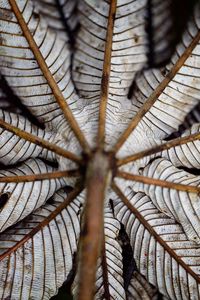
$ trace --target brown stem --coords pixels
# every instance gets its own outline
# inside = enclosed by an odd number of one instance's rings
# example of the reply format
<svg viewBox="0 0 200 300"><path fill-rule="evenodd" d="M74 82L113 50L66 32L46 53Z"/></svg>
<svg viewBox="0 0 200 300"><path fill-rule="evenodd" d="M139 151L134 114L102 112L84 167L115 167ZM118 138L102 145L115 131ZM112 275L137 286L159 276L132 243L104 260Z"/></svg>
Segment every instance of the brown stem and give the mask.
<svg viewBox="0 0 200 300"><path fill-rule="evenodd" d="M132 162L136 160L162 151L167 150L173 147L179 146L187 143L195 141L200 139L200 133L196 133L194 134L189 135L191 136L186 136L177 138L170 141L162 144L150 149L142 151L124 158L118 160L117 162L117 166L121 166L130 162Z"/></svg>
<svg viewBox="0 0 200 300"><path fill-rule="evenodd" d="M80 175L80 174L79 170L75 169L77 170L61 171L57 171L49 173L37 174L31 175L27 175L17 176L19 175L10 176L0 177L0 182L7 183L11 183L16 182L14 183L25 182L30 182L42 180L49 179L53 179L65 177L76 177Z"/></svg>
<svg viewBox="0 0 200 300"><path fill-rule="evenodd" d="M109 286L108 273L108 267L106 257L106 253L105 236L105 232L103 235L102 252L102 267L103 277L104 293L104 299L106 300L110 300L111 297L110 296Z"/></svg>
<svg viewBox="0 0 200 300"><path fill-rule="evenodd" d="M128 138L129 136L136 127L143 117L151 108L154 104L157 99L177 73L191 53L199 41L200 37L200 30L186 49L172 68L163 80L148 98L132 120L127 128L121 136L114 147L113 151L116 152L119 150Z"/></svg>
<svg viewBox="0 0 200 300"><path fill-rule="evenodd" d="M100 103L99 118L98 139L99 148L103 149L105 137L105 132L106 112L106 108L108 99L109 85L110 71L111 65L112 43L113 32L114 24L116 9L116 5L117 1L115 0L111 0L110 3L110 8L108 20L107 33L106 41L105 46L104 61L102 77L101 84L101 96Z"/></svg>
<svg viewBox="0 0 200 300"><path fill-rule="evenodd" d="M92 300L94 296L95 289L95 285L97 262L98 258L99 258L102 245L103 235L103 226L104 220L103 216L104 206L104 201L108 178L109 178L109 165L108 158L103 154L97 152L92 159L88 167L86 181L87 185L86 204L84 212L82 233L81 234L80 244L79 263L80 263L78 272L79 276L79 281L78 300Z"/></svg>
<svg viewBox="0 0 200 300"><path fill-rule="evenodd" d="M112 188L116 194L123 202L128 208L135 216L144 227L155 240L156 242L160 244L163 248L169 255L169 257L171 257L186 271L186 275L188 273L198 282L196 283L200 283L200 278L176 253L162 238L147 221L143 216L130 202L118 187L115 183L112 183Z"/></svg>
<svg viewBox="0 0 200 300"><path fill-rule="evenodd" d="M63 202L57 207L56 207L54 211L40 223L18 242L12 247L10 248L0 256L0 261L14 252L26 242L31 238L38 232L47 225L54 219L55 219L58 214L66 207L79 195L82 190L82 187L77 187L71 192L69 194L64 202Z"/></svg>
<svg viewBox="0 0 200 300"><path fill-rule="evenodd" d="M181 184L176 183L158 179L148 177L139 175L133 175L129 173L118 171L116 175L116 176L124 179L133 181L140 182L144 184L160 186L161 187L173 189L181 191L189 192L198 193L200 192L200 187L196 186L187 185Z"/></svg>
<svg viewBox="0 0 200 300"><path fill-rule="evenodd" d="M89 146L82 132L67 103L53 76L50 71L37 45L33 38L29 29L23 17L23 16L18 7L15 0L9 0L9 2L22 30L31 49L36 59L38 64L42 71L44 76L46 79L50 87L51 88L56 100L63 112L70 126L77 138L86 153L90 152Z"/></svg>
<svg viewBox="0 0 200 300"><path fill-rule="evenodd" d="M81 158L80 158L74 154L68 151L63 149L60 147L45 140L25 131L18 128L0 119L0 127L11 132L20 137L30 142L42 147L55 153L64 157L80 164L81 162Z"/></svg>

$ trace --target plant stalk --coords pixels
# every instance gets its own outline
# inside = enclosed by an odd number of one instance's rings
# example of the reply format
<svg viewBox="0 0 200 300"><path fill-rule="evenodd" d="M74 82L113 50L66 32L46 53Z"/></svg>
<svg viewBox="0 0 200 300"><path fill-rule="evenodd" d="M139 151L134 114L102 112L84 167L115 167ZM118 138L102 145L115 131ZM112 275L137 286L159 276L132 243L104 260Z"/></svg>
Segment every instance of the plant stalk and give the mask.
<svg viewBox="0 0 200 300"><path fill-rule="evenodd" d="M87 188L86 193L86 202L83 219L83 224L80 241L79 258L80 265L78 267L79 281L78 300L92 300L94 297L97 265L97 261L100 255L102 246L103 238L104 214L104 200L109 178L109 158L104 154L100 152L96 152L93 157L89 164L86 176L86 184Z"/></svg>

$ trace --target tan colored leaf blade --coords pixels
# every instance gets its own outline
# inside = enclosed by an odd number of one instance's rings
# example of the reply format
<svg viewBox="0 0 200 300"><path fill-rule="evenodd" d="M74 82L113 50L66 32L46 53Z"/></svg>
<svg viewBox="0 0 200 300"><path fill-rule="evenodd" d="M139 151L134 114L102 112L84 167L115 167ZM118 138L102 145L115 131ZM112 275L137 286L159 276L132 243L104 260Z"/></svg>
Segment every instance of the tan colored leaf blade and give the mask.
<svg viewBox="0 0 200 300"><path fill-rule="evenodd" d="M180 146L163 151L162 156L169 160L177 167L184 167L192 169L192 168L199 169L200 165L199 164L199 157L200 141L199 137L197 140L191 140L191 142L184 145L184 144ZM195 135L198 137L200 129L199 127L199 123L195 123L191 128L187 130L183 133L181 138L186 138L186 136L191 136L191 137Z"/></svg>
<svg viewBox="0 0 200 300"><path fill-rule="evenodd" d="M33 144L28 143L24 148L24 151L26 147L25 153L28 157L32 155L33 156L39 156L42 151L41 147L45 149L44 152L43 157L49 159L55 158L52 154L45 151L46 149L65 157L66 158L74 160L72 161L80 162L80 158L68 151L60 147L53 142L54 136L49 133L42 130L34 126L29 122L25 119L23 117L1 111L2 119L0 119L0 127L5 130L1 132L3 133L1 136L2 140L8 139L7 140L8 143L10 139L11 140L9 148L9 151L8 156L9 162L16 162L20 159L16 156L15 152L17 152L16 148L16 137L23 146L27 141ZM33 148L32 153L26 153L27 148ZM4 152L8 151L8 147L7 149L2 148L3 156L7 156ZM22 153L22 160L26 159L26 156ZM11 118L11 123L5 122L6 118L10 121ZM24 126L27 126L27 131L23 130ZM37 148L35 145L41 146ZM13 126L17 123L18 126ZM34 133L36 134L32 134L32 130ZM12 134L8 134L9 131ZM21 146L19 149L21 150Z"/></svg>
<svg viewBox="0 0 200 300"><path fill-rule="evenodd" d="M146 62L145 47L145 39L144 35L145 29L145 20L144 16L145 0L137 1L117 2L116 14L114 22L112 45L110 78L108 85L108 97L106 113L105 143L105 147L110 149L115 140L124 129L132 113L132 108L130 102L127 98L129 88L137 72L143 67ZM99 108L99 100L101 97L101 86L103 71L104 56L109 10L109 3L105 1L93 2L87 0L85 1L80 1L78 6L80 23L80 30L76 38L76 48L74 53L73 70L73 78L79 93L84 99L84 103L88 103L88 108L87 115L90 123L99 126L98 122ZM96 127L92 126L91 130L97 135ZM115 133L113 136L113 128L115 128ZM125 114L129 117L124 118Z"/></svg>
<svg viewBox="0 0 200 300"><path fill-rule="evenodd" d="M96 287L97 291L95 295L96 299L101 299L104 295L105 299L124 299L126 298L125 294L124 285L123 273L122 256L122 250L118 240L118 235L120 228L120 223L115 219L111 210L108 206L104 212L104 235L105 235L103 251L104 258L101 259L101 264L97 271Z"/></svg>
<svg viewBox="0 0 200 300"><path fill-rule="evenodd" d="M77 243L80 231L79 218L79 211L81 203L81 198L77 199L70 204L77 193L69 195L68 204L70 205L66 208L63 207L59 214L55 215L53 219L47 220L62 204L65 199L67 195L64 191L59 191L52 199L51 204L47 204L32 214L22 222L0 235L1 245L1 258L4 257L1 261L1 274L0 291L2 299L9 297L12 299L19 299L22 294L24 298L32 297L36 299L40 299L53 296L61 285L66 280L68 275L71 270L75 253L77 250ZM9 255L4 255L7 251Z"/></svg>
<svg viewBox="0 0 200 300"><path fill-rule="evenodd" d="M146 185L141 183L135 185L134 190L143 192L151 198L151 200L158 209L165 213L169 216L177 220L182 226L188 238L198 243L199 245L200 241L199 231L198 229L200 225L199 210L199 194L193 193L187 193L183 191L179 191L168 189L162 189L159 187ZM161 159L157 159L144 169L143 174L149 176L153 174L154 178L158 178L162 180L168 180L176 184L186 184L191 185L195 188L199 189L200 177L179 169L175 167L168 161L163 158Z"/></svg>
<svg viewBox="0 0 200 300"><path fill-rule="evenodd" d="M3 40L1 46L2 51L1 56L1 71L14 91L20 98L25 105L27 105L32 112L41 122L45 122L50 127L57 127L58 122L62 120L62 114L46 81L41 71L33 54L30 49L25 37L8 1L1 3L1 14L5 16L1 21L2 30L1 32L1 36ZM20 3L20 9L22 9L25 17L29 15L30 19L29 26L33 33L36 43L40 44L43 39L46 46L50 48L54 42L54 39L57 43L57 48L58 52L55 56L50 55L47 62L50 67L51 65L51 71L57 75L57 80L62 79L63 75L61 74L64 70L64 79L67 75L67 71L69 67L69 51L66 46L64 41L60 40L56 35L49 31L47 24L43 21L38 19L38 15L34 12L33 7L29 0L25 9L26 1ZM73 89L69 81L68 87L72 93ZM13 47L21 49L14 52ZM47 36L44 40L44 34L46 30ZM40 51L45 55L43 47ZM51 50L55 52L55 47ZM71 93L67 94L69 98Z"/></svg>
<svg viewBox="0 0 200 300"><path fill-rule="evenodd" d="M158 295L156 288L149 284L145 279L138 271L134 271L129 287L128 292L128 300L157 300L162 295Z"/></svg>
<svg viewBox="0 0 200 300"><path fill-rule="evenodd" d="M7 183L0 183L0 195L1 193L0 202L1 206L0 217L0 230L1 232L12 225L21 220L35 210L44 204L57 190L66 185L66 178L61 178L59 179L49 179L31 182ZM52 172L53 168L47 165L39 159L30 159L16 168L12 168L9 170L0 170L0 176L3 177L9 176L32 175L38 173Z"/></svg>
<svg viewBox="0 0 200 300"><path fill-rule="evenodd" d="M77 0L67 0L63 2L55 0L46 1L44 0L33 0L34 3L37 8L42 16L47 20L47 22L51 29L57 32L61 38L70 41L70 37L68 32L67 31L67 30L71 31L71 35L74 34L73 32L76 27L78 22L77 17L76 10ZM61 9L62 13L60 11Z"/></svg>
<svg viewBox="0 0 200 300"><path fill-rule="evenodd" d="M145 71L136 79L135 90L131 101L139 108L137 112L127 128L114 147L115 151L118 151L126 141L131 134L136 129L136 134L138 130L145 130L150 138L151 134L154 138L162 138L176 130L187 114L197 103L198 93L195 94L192 83L194 80L198 82L198 61L199 57L197 44L198 45L200 37L198 18L199 9L197 5L194 15L195 22L189 23L186 31L183 36L183 41L178 46L175 54L170 63L163 72L162 70L153 70ZM192 26L192 38L190 33ZM197 72L197 76L195 76L195 72ZM181 102L184 106L180 105ZM135 127L140 126L140 128Z"/></svg>
<svg viewBox="0 0 200 300"><path fill-rule="evenodd" d="M41 50L38 46L36 42L41 43L40 39L42 32L38 33L34 30L40 31L41 29L38 24L38 20L34 17L33 8L31 2L26 5L26 1L23 3L17 3L19 2L14 0L9 2L7 9L14 13L14 20L17 21L20 32L24 41L25 37L24 46L27 50L27 44L29 45L28 54L25 54L25 60L28 55L28 59L33 59L40 69L40 74L39 81L37 81L37 76L35 83L36 87L41 83L41 79L44 86L45 85L48 90L48 94L52 92L56 100L54 107L58 104L56 109L60 108L68 122L71 128L81 144L88 153L89 150L88 145L81 130L68 105L65 98L52 73L48 66L48 60L46 63L45 58L46 53L42 54ZM8 31L4 37L3 40L7 41L8 45L2 46L2 53L6 52L5 53L5 57L10 59L12 62L12 45L9 46L10 41L9 40L10 29L7 29ZM52 39L54 42L56 38L55 34L52 34L51 38L46 39L47 47L52 48ZM32 21L28 26L26 22L27 9L32 16ZM62 51L65 45L63 40L57 41L57 47L60 43L60 52ZM32 84L28 83L28 95L24 96L27 97L30 93ZM66 63L65 68L69 69L69 58ZM51 104L53 100L50 100L46 107L49 109L49 104ZM35 37L32 36L31 31L35 32ZM6 66L6 58L2 61ZM25 89L26 85L25 86L21 85L21 89ZM18 57L23 59L22 54ZM18 36L15 42L18 43ZM62 72L61 74L56 75L60 77L59 75L63 76ZM4 26L6 31L6 21ZM12 34L16 36L16 31ZM66 47L65 48L66 52L69 53ZM33 27L29 28L31 23ZM69 84L72 85L72 84L69 79ZM43 90L42 95L45 89L43 86ZM17 93L21 96L20 91ZM51 59L55 59L55 57L51 57ZM53 64L54 60L50 63ZM45 35L48 38L48 34ZM34 39L38 39L37 42ZM62 77L58 79L64 79ZM4 21L2 19L2 24ZM37 38L37 33L39 35ZM70 94L68 97L72 96ZM69 76L69 72L67 75ZM47 25L46 30L47 32ZM45 119L41 120L44 121Z"/></svg>
<svg viewBox="0 0 200 300"><path fill-rule="evenodd" d="M51 142L52 140L52 135L38 128L32 124L26 119L22 116L4 111L0 109L0 124L5 125L9 125L6 127L17 129L18 127L18 131L25 129L27 134L25 135L29 137L29 141L28 141L22 137L15 135L15 132L10 132L1 126L0 131L0 145L1 143L0 152L0 157L1 163L8 164L14 164L27 159L27 158L40 156L46 158L50 160L54 160L55 158L54 154L48 150L48 152L35 144L31 143L31 135L36 136L36 139L40 140L45 139Z"/></svg>
<svg viewBox="0 0 200 300"><path fill-rule="evenodd" d="M187 130L182 136L164 143L153 148L148 149L134 154L124 158L118 160L117 165L120 166L136 160L141 159L147 156L150 156L154 154L159 154L159 152L163 151L167 152L163 155L167 157L168 157L172 160L174 164L178 165L182 165L190 167L197 167L199 166L197 161L196 159L194 163L192 157L192 151L189 150L192 145L192 144L188 144L193 142L193 150L197 144L198 146L198 142L195 142L200 139L199 126L197 125L193 125L193 129L192 127L191 130ZM174 153L177 153L178 150L180 153L177 158L177 161L174 160L173 156L175 157ZM184 156L188 157L186 163L184 157ZM182 146L183 145L187 146L186 147ZM197 145L196 148L198 149Z"/></svg>
<svg viewBox="0 0 200 300"><path fill-rule="evenodd" d="M123 223L131 240L131 244L133 248L134 255L139 271L146 277L149 282L158 287L159 291L171 299L182 298L190 298L192 294L199 298L199 292L200 276L198 267L199 263L199 248L197 244L188 240L180 225L157 210L148 197L141 193L137 193L128 200L120 191L118 188L114 187L115 191L128 206L129 210L117 199L114 210L119 221Z"/></svg>

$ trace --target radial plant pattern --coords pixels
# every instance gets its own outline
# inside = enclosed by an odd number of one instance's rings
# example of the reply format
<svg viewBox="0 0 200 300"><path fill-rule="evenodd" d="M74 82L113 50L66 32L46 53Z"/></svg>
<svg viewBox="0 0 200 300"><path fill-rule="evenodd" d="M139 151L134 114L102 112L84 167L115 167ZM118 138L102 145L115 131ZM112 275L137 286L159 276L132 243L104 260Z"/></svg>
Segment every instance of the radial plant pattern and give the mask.
<svg viewBox="0 0 200 300"><path fill-rule="evenodd" d="M200 176L198 172L200 165L200 126L199 122L200 78L200 11L198 2L189 18L181 37L171 38L167 28L173 29L173 24L170 20L170 1L120 0L2 0L0 4L0 101L0 299L25 300L32 299L36 300L49 299L57 293L60 286L67 280L73 281L72 291L78 300L104 299L150 299L200 299ZM147 13L151 11L151 30L146 30ZM169 45L174 40L180 41L178 45ZM161 40L168 31L168 40Z"/></svg>

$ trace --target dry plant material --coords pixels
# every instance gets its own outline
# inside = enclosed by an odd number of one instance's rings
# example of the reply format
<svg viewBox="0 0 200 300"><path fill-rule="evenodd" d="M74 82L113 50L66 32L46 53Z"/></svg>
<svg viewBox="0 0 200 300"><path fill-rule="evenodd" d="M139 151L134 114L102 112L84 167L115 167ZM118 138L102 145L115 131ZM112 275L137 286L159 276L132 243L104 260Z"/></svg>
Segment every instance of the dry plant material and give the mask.
<svg viewBox="0 0 200 300"><path fill-rule="evenodd" d="M72 289L75 298L79 300L106 299L128 300L172 299L200 299L200 200L199 196L200 188L200 129L198 107L200 96L200 6L192 2L190 19L188 13L177 36L170 36L175 21L171 15L171 1L121 0L65 0L3 0L0 4L0 165L0 299L32 299L36 300L49 299L56 294L63 283L74 278ZM167 27L158 25L168 19ZM145 30L149 21L151 31ZM167 31L167 44L163 39ZM175 131L180 137L173 138ZM189 117L191 110L195 118ZM163 67L155 69L146 66ZM166 58L162 56L166 48ZM151 20L146 21L147 13Z"/></svg>

